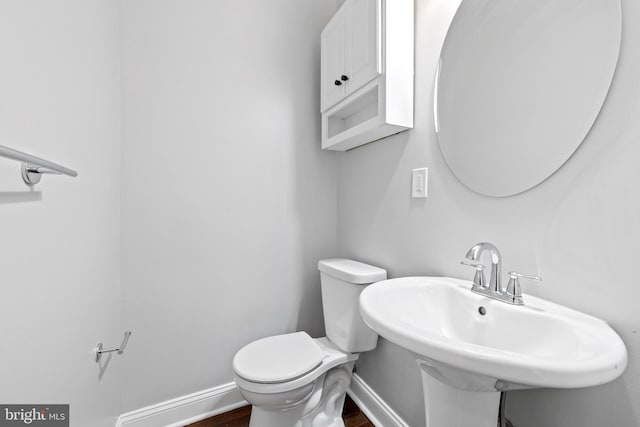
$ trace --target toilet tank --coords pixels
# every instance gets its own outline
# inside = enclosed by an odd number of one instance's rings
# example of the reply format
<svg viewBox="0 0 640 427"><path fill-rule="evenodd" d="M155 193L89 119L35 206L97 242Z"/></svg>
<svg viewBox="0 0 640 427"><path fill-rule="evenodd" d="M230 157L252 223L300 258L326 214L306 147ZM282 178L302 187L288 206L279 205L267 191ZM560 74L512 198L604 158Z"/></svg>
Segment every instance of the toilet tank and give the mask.
<svg viewBox="0 0 640 427"><path fill-rule="evenodd" d="M377 344L378 335L363 322L359 309L359 295L370 284L387 278L386 270L356 261L342 258L320 260L318 265L321 275L321 287L324 318L327 338L345 352L355 353L373 350Z"/></svg>

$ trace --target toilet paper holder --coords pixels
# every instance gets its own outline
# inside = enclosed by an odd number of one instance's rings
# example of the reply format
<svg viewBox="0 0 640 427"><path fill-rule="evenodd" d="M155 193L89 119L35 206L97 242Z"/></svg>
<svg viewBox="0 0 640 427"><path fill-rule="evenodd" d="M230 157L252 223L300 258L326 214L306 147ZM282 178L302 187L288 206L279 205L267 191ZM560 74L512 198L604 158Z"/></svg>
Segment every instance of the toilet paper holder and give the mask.
<svg viewBox="0 0 640 427"><path fill-rule="evenodd" d="M95 350L95 359L96 363L99 363L101 359L103 353L117 352L118 356L119 355L123 354L128 342L130 336L132 331L126 331L121 345L117 348L104 349L101 342L98 343Z"/></svg>

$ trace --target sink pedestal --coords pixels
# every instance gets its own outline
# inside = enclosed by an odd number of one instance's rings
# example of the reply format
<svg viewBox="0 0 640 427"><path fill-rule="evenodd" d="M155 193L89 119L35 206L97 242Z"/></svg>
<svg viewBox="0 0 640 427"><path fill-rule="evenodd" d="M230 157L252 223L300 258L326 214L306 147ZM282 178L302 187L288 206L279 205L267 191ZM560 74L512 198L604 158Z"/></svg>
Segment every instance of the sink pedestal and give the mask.
<svg viewBox="0 0 640 427"><path fill-rule="evenodd" d="M440 378L446 379L439 375L440 371L434 371L434 367L419 359L418 364L421 369L422 380L426 419L426 427L496 427L498 418L500 396L501 392L493 391L469 391L449 385L435 378L431 373Z"/></svg>

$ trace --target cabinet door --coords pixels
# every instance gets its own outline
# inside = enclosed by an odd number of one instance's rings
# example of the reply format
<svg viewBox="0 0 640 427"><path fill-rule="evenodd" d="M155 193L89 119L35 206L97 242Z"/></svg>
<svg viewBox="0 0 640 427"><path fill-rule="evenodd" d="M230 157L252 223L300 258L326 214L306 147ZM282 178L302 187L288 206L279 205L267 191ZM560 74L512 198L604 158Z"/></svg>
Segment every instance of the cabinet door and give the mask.
<svg viewBox="0 0 640 427"><path fill-rule="evenodd" d="M345 72L345 11L342 7L326 26L321 35L321 111L323 112L341 100L345 95L346 83L340 79Z"/></svg>
<svg viewBox="0 0 640 427"><path fill-rule="evenodd" d="M345 59L346 72L349 79L346 88L346 95L351 94L379 75L382 71L381 60L381 0L350 0L345 3L346 13L346 55Z"/></svg>

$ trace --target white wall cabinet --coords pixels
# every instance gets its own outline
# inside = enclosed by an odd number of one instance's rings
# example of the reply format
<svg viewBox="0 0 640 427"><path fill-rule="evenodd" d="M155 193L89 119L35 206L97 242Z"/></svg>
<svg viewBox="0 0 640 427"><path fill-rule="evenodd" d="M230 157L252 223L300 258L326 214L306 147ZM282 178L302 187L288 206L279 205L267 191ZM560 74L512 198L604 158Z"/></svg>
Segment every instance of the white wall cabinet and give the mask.
<svg viewBox="0 0 640 427"><path fill-rule="evenodd" d="M380 54L380 0L353 0L345 3L332 19L322 33L321 37L322 55L322 91L321 110L325 111L366 84L381 73Z"/></svg>
<svg viewBox="0 0 640 427"><path fill-rule="evenodd" d="M321 101L322 123L322 148L343 151L413 127L413 84L414 62L413 0L347 0L327 25L321 35Z"/></svg>
<svg viewBox="0 0 640 427"><path fill-rule="evenodd" d="M321 110L325 111L330 107L334 105L345 97L345 91L346 83L341 79L346 78L345 59L346 46L345 45L345 36L346 32L345 25L346 20L343 7L341 8L324 29L321 36Z"/></svg>

